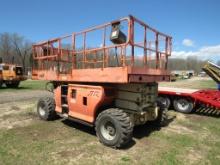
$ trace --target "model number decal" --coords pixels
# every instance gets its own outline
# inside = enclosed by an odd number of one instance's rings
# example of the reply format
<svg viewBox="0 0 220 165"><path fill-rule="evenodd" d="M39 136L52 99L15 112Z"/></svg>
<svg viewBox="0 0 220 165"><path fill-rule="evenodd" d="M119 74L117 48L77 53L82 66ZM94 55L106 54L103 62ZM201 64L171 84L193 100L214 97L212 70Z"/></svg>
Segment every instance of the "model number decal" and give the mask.
<svg viewBox="0 0 220 165"><path fill-rule="evenodd" d="M98 91L90 91L88 95L89 96L99 97L99 93L101 92Z"/></svg>

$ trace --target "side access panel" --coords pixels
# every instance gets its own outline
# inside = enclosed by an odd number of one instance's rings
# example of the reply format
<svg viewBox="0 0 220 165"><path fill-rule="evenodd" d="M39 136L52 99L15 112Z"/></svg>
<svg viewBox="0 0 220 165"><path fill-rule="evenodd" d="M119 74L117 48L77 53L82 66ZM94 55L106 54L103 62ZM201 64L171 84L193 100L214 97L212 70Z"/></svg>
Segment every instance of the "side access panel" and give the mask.
<svg viewBox="0 0 220 165"><path fill-rule="evenodd" d="M102 87L98 86L89 86L73 85L69 85L68 92L68 103L69 111L68 115L72 117L86 121L91 123L94 121L94 117L95 111L100 104L104 99L104 90Z"/></svg>
<svg viewBox="0 0 220 165"><path fill-rule="evenodd" d="M68 116L71 117L85 121L91 123L93 123L95 119L96 112L100 106L105 105L112 105L113 103L114 97L114 93L111 93L112 88L106 88L102 86L84 85L73 84L69 84L68 87L67 101L68 109ZM55 90L56 110L57 112L62 113L67 113L62 111L62 104L61 100L62 96L61 91L61 87L59 87Z"/></svg>

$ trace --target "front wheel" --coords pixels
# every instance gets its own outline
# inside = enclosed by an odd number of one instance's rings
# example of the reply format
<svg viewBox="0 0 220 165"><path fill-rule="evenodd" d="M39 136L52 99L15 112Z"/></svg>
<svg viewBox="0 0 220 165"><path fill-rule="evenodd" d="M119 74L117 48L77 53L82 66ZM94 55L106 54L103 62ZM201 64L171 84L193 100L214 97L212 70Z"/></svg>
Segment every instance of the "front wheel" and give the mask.
<svg viewBox="0 0 220 165"><path fill-rule="evenodd" d="M130 118L128 114L122 110L118 109L112 109L114 108L103 111L99 114L96 120L95 125L96 132L98 139L99 137L100 142L107 146L118 148L120 148L128 143L132 138L133 129L133 125Z"/></svg>
<svg viewBox="0 0 220 165"><path fill-rule="evenodd" d="M37 106L37 112L39 117L44 120L54 120L57 116L56 112L55 111L55 100L53 98L49 97L47 97L39 99Z"/></svg>
<svg viewBox="0 0 220 165"><path fill-rule="evenodd" d="M192 101L185 98L178 98L179 99L175 99L173 102L174 109L179 112L184 113L191 113L193 109L194 106Z"/></svg>

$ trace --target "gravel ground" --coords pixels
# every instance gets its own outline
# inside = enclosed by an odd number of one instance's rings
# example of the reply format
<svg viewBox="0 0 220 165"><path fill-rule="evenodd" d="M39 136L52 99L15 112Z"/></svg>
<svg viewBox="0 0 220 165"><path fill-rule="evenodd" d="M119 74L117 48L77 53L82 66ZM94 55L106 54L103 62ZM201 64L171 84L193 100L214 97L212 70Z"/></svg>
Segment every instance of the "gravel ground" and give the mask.
<svg viewBox="0 0 220 165"><path fill-rule="evenodd" d="M21 101L32 100L38 99L45 96L52 96L52 93L49 92L44 90L25 90L23 91L18 91L14 92L10 91L6 92L0 92L0 104L6 103L9 102Z"/></svg>

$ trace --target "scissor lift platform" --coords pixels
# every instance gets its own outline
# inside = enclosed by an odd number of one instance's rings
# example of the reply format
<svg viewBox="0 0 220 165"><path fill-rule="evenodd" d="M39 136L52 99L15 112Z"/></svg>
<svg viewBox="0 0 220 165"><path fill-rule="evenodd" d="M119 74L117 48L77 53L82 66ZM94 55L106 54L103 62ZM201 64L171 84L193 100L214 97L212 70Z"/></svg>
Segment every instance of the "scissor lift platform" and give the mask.
<svg viewBox="0 0 220 165"><path fill-rule="evenodd" d="M32 79L45 80L68 83L72 82L83 83L143 83L163 81L170 81L170 73L167 69L168 56L171 56L172 38L156 30L133 16L128 16L128 17L117 20L98 26L79 32L75 32L69 35L41 42L33 45L33 57L34 61L32 73Z"/></svg>

